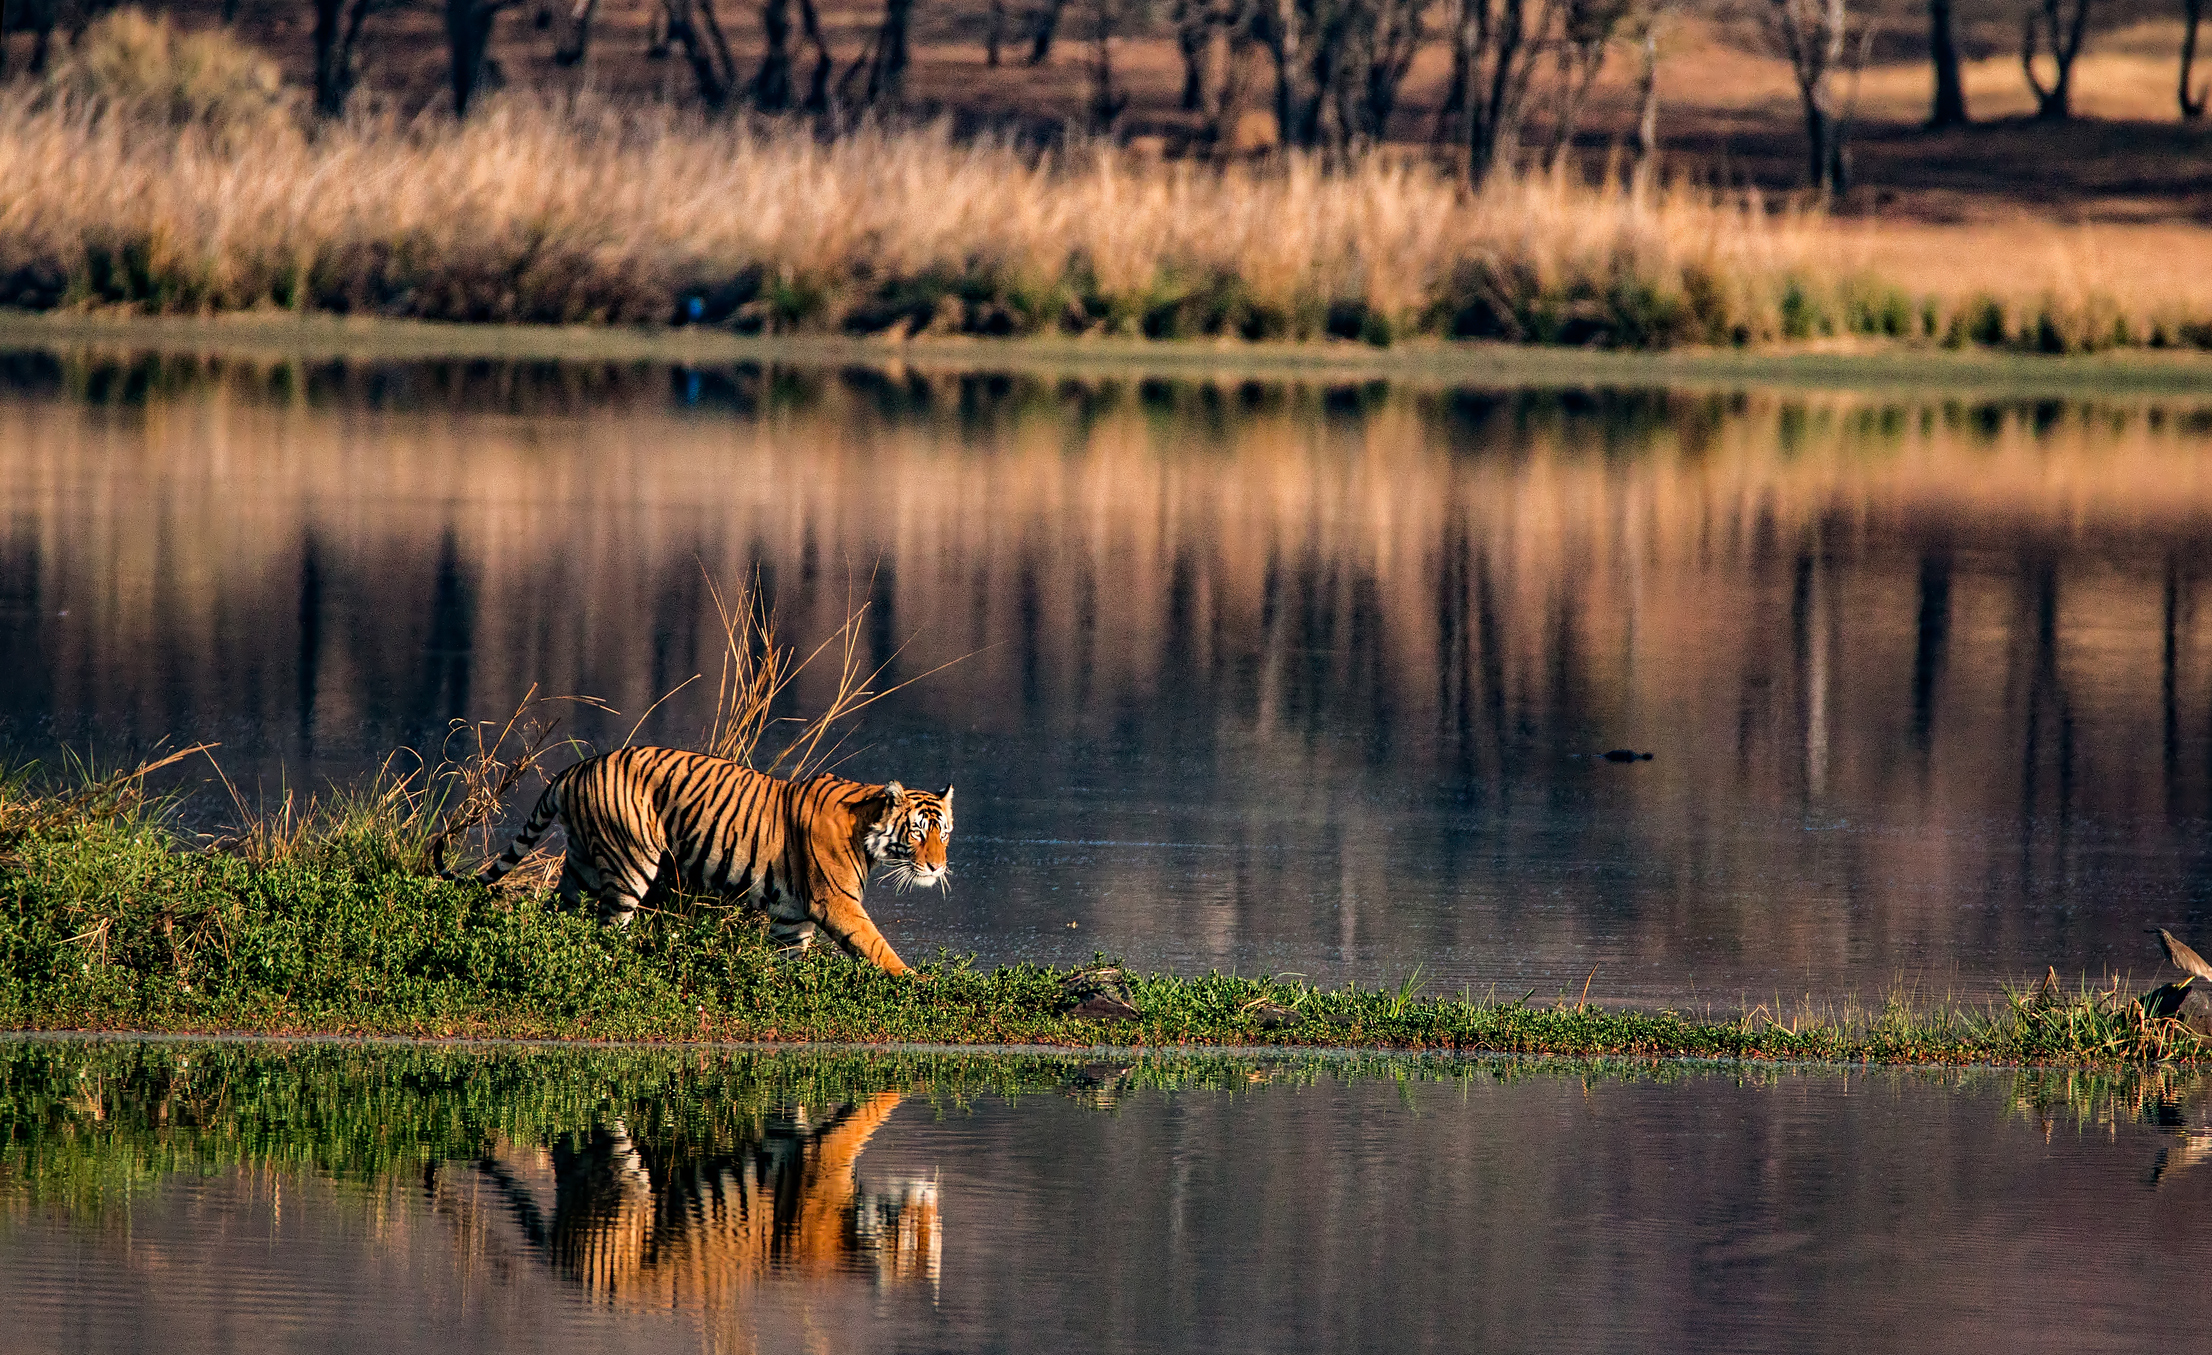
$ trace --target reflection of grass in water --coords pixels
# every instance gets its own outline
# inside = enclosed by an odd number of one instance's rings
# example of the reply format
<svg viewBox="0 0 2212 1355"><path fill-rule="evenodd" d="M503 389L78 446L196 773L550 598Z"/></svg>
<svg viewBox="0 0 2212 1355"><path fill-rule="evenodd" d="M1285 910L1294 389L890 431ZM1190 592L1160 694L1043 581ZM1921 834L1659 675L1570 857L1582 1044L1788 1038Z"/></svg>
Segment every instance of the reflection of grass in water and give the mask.
<svg viewBox="0 0 2212 1355"><path fill-rule="evenodd" d="M353 1180L375 1179L435 1161L476 1157L496 1141L544 1145L619 1116L633 1136L684 1152L715 1153L757 1137L757 1120L780 1107L849 1104L887 1090L924 1096L955 1111L976 1097L1061 1092L1102 1107L1124 1092L1313 1085L1325 1079L1415 1082L1472 1078L1514 1080L1538 1074L1537 1068L1505 1062L1314 1055L1259 1059L1225 1054L1155 1053L1108 1064L1065 1053L828 1049L683 1051L642 1047L487 1047L402 1043L34 1039L0 1042L0 1175L39 1198L91 1204L182 1171L244 1165L307 1169ZM1666 1077L1668 1065L1552 1065L1544 1070L1593 1077Z"/></svg>
<svg viewBox="0 0 2212 1355"><path fill-rule="evenodd" d="M1122 983L1140 1019L1116 1024L1067 1016L1066 973L1025 963L984 972L956 955L925 963L920 983L819 951L794 959L772 951L760 918L680 899L623 932L550 907L544 895L441 881L420 872L420 825L394 813L388 794L337 796L325 811L288 824L281 852L190 849L159 823L159 806L135 794L41 791L20 774L0 787L1 1021L20 1027L689 1039L837 1040L1068 1044L1273 1044L1471 1050L1538 1056L1830 1060L1906 1063L2024 1062L2101 1066L2209 1057L2212 1046L2176 1021L2150 1019L2123 986L2014 994L1981 1008L1942 1003L1760 1005L1730 1014L1611 1010L1563 990L1553 1001L1422 994L1414 977L1393 988L1321 990L1294 980L1234 976L1128 976Z"/></svg>
<svg viewBox="0 0 2212 1355"><path fill-rule="evenodd" d="M417 1174L428 1164L477 1159L508 1146L580 1145L610 1122L667 1161L738 1154L760 1141L763 1120L804 1107L813 1118L889 1091L926 1100L938 1114L960 1114L977 1099L1056 1095L1109 1112L1128 1094L1198 1090L1228 1093L1372 1081L1396 1084L1515 1084L1538 1080L1664 1084L1721 1077L1743 1086L1767 1086L1834 1073L1750 1063L1723 1070L1679 1061L1508 1059L1288 1050L1265 1055L1182 1050L1133 1053L1106 1061L1096 1052L822 1048L669 1049L646 1046L493 1046L400 1042L31 1038L0 1041L0 1205L13 1198L89 1211L118 1204L174 1175L240 1168L306 1171L361 1185ZM1999 1090L2017 1115L2078 1130L2157 1121L2159 1106L2202 1099L2203 1076L2169 1069L1913 1070L1899 1075L1947 1091Z"/></svg>
<svg viewBox="0 0 2212 1355"><path fill-rule="evenodd" d="M210 318L154 317L100 311L0 315L0 343L16 349L190 354L179 361L195 371L228 358L279 363L337 357L367 362L482 361L669 364L690 366L757 362L835 370L892 366L911 373L1021 372L1049 378L1176 377L1229 380L1386 378L1413 387L1464 382L1567 388L1626 385L1708 389L1910 390L2002 394L2193 393L2212 389L2212 367L2189 355L2130 349L2062 357L1982 350L1913 349L1878 345L1844 350L1690 349L1663 353L1486 344L1403 346L1384 351L1364 345L1256 344L1040 337L984 346L969 340L919 338L890 346L877 339L810 335L756 337L717 331L527 325L472 326L393 319L307 317L256 312Z"/></svg>

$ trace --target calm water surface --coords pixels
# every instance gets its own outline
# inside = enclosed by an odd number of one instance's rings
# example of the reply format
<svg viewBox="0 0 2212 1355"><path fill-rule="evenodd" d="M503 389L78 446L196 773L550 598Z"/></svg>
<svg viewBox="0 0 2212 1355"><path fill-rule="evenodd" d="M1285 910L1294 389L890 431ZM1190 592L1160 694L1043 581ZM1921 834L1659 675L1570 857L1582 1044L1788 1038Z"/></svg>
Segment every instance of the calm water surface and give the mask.
<svg viewBox="0 0 2212 1355"><path fill-rule="evenodd" d="M398 746L435 751L449 721L500 718L529 690L604 698L621 716L570 709L564 729L599 743L697 737L719 641L704 580L760 580L791 639L813 642L864 601L863 656L899 680L959 660L873 709L842 771L960 789L955 892L879 900L875 910L901 952L1069 962L1103 949L1144 967L1226 969L1548 991L1678 1004L1915 986L1974 994L2040 971L2148 970L2145 923L2212 933L2212 405L1803 395L1462 390L921 375L895 370L326 364L24 354L0 364L0 732L16 757L76 748L113 761L168 739L209 741L248 794L357 778ZM1624 744L1656 755L1630 767L1585 756ZM219 821L225 800L202 794L189 812Z"/></svg>
<svg viewBox="0 0 2212 1355"><path fill-rule="evenodd" d="M2061 1074L1539 1070L1501 1064L1152 1058L1135 1063L978 1056L9 1040L0 1043L0 1299L11 1351L868 1350L2152 1350L2212 1319L2194 1228L2212 1206L2212 1135L2202 1077L2102 1081Z"/></svg>

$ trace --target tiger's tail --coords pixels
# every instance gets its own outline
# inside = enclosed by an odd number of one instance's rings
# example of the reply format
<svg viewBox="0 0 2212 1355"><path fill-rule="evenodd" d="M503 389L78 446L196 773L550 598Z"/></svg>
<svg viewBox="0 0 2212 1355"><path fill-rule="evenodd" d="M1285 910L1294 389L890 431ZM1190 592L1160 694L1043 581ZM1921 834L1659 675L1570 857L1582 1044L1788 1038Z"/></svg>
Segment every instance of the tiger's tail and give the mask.
<svg viewBox="0 0 2212 1355"><path fill-rule="evenodd" d="M532 850L562 809L561 785L566 776L556 776L541 795L529 819L498 858L491 862L477 878L484 885L494 884L517 865ZM464 877L447 870L444 865L445 840L441 837L432 847L432 867L440 879L457 881Z"/></svg>

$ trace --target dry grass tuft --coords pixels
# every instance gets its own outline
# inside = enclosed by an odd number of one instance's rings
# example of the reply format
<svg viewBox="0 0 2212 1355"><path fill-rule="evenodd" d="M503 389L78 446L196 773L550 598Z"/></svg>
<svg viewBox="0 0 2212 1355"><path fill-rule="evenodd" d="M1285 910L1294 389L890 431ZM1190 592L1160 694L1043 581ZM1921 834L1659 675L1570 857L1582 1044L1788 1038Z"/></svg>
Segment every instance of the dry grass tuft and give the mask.
<svg viewBox="0 0 2212 1355"><path fill-rule="evenodd" d="M873 604L849 592L845 618L822 642L803 655L779 642L773 609L755 586L742 584L726 590L709 577L706 582L725 640L714 708L700 745L701 751L736 761L770 775L799 780L829 769L864 708L969 656L965 656L880 690L875 685L893 665L903 646L870 667L863 625ZM834 653L837 673L829 699L813 717L776 716L773 709L787 688L818 661ZM775 723L791 726L791 735L775 755L762 761L761 741Z"/></svg>
<svg viewBox="0 0 2212 1355"><path fill-rule="evenodd" d="M211 744L199 744L143 760L130 768L102 775L88 764L78 764L71 769L72 788L58 792L44 788L36 781L36 766L23 766L0 776L0 857L26 838L63 833L75 827L140 818L157 804L159 797L149 795L145 783L149 776L217 746Z"/></svg>
<svg viewBox="0 0 2212 1355"><path fill-rule="evenodd" d="M294 129L285 116L296 102L283 83L281 68L273 59L221 29L180 34L166 17L151 17L138 8L124 8L103 16L88 27L50 77L51 87L76 105L177 126L198 125L225 135L283 133Z"/></svg>
<svg viewBox="0 0 2212 1355"><path fill-rule="evenodd" d="M674 112L502 102L466 123L360 120L313 137L222 138L200 123L17 94L0 101L0 176L25 188L0 207L0 300L26 305L119 303L166 313L277 307L483 321L697 321L753 330L1049 332L1390 340L1412 332L1631 345L1778 337L1787 282L1821 255L1815 221L1689 190L1590 189L1560 177L1507 182L1472 198L1441 169L1375 155L1338 170L1302 158L1271 166L1156 163L1098 144L1039 154L996 142L957 143L945 129L863 130L826 142L794 126L706 122Z"/></svg>

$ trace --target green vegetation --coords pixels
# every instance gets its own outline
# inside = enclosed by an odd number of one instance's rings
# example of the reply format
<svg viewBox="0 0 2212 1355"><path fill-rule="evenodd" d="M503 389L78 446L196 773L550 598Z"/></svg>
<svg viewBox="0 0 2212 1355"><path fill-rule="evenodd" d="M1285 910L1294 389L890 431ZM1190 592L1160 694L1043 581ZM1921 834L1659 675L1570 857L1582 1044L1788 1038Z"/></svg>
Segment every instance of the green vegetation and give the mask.
<svg viewBox="0 0 2212 1355"><path fill-rule="evenodd" d="M1297 981L1214 973L1191 978L1015 965L987 971L951 954L921 963L922 979L896 978L821 949L795 958L773 950L757 917L678 897L623 931L558 908L544 893L436 879L422 865L436 822L421 788L394 781L325 804L285 805L213 845L191 845L163 823L163 805L142 795L143 769L52 791L18 773L0 791L0 1024L17 1028L694 1040L925 1042L973 1044L1338 1046L1555 1056L1952 1063L2122 1064L2206 1059L2212 1046L2179 1020L2151 1017L2122 986L2016 994L1982 1009L1891 1002L1726 1014L1613 1010L1564 993L1551 1000L1423 993L1415 977L1394 988L1317 989ZM1075 1013L1079 998L1124 999L1136 1015L1118 1021Z"/></svg>

